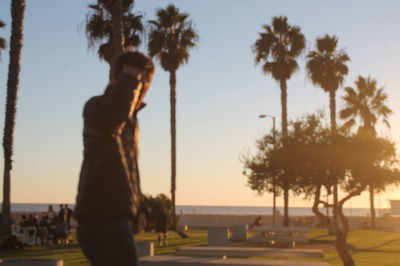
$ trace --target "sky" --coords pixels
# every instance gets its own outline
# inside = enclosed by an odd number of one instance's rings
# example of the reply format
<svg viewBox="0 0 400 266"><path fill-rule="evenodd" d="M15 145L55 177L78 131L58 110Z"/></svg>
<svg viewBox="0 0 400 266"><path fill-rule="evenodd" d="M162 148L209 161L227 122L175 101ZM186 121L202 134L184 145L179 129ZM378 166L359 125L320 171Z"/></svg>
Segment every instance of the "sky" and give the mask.
<svg viewBox="0 0 400 266"><path fill-rule="evenodd" d="M173 2L181 11L189 13L200 38L198 46L190 52L190 62L177 71L177 205L271 206L272 195L259 196L247 187L240 156L245 151L255 152L255 140L272 128L272 119L258 119L259 114L268 114L277 117L277 128L280 129L280 91L278 83L268 75L263 74L259 66L255 65L251 48L264 24L270 24L273 16L288 16L289 23L300 27L307 40L306 52L313 50L315 39L326 34L337 35L340 47L350 55L349 72L343 86L353 86L357 75L376 77L379 86L383 86L389 97L388 105L394 112L390 118L391 130L379 126L380 134L392 137L394 141L400 142L400 75L400 37L398 33L400 2L396 0L374 1L359 0L321 1L208 0L194 1L136 0L134 11L142 13L146 21L154 18L155 10ZM103 92L108 80L108 64L99 60L94 50L88 49L84 28L89 1L40 0L42 1L27 1L22 58L21 78L16 117L14 167L12 171L12 202L18 203L74 203L82 157L82 107L86 100ZM141 150L140 159L142 191L153 195L161 193L170 194L169 75L157 64L156 76L146 99L148 105L139 115L141 126ZM305 55L298 59L300 69L288 82L288 115L290 120L322 108L329 115L329 97L321 89L312 85L305 72ZM9 51L5 49L0 62L0 111L5 109L6 85ZM8 26L0 31L0 36L8 40L10 35L10 0L2 0L0 4L0 17ZM388 207L388 199L400 199L400 189L392 188L376 198L376 206ZM353 207L367 207L368 195L364 193L350 202ZM291 206L312 206L300 196L291 196L290 201ZM344 91L340 89L337 100L339 110L343 105L340 98ZM0 126L4 125L4 111L0 114ZM146 52L146 39L139 49ZM280 197L276 204L284 205ZM0 170L4 166L1 159Z"/></svg>

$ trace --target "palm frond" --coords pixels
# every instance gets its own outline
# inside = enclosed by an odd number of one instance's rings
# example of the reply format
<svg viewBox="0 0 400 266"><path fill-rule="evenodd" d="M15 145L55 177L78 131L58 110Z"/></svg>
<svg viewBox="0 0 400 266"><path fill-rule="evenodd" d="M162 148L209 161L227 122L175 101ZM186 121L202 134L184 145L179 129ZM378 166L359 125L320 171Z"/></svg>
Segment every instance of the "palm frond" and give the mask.
<svg viewBox="0 0 400 266"><path fill-rule="evenodd" d="M171 4L164 9L156 9L156 15L157 19L149 21L149 33L148 52L151 57L156 57L160 62L163 68L168 71L174 69L176 70L180 65L188 62L189 58L189 50L197 45L198 39L198 35L191 22L187 13L180 13L178 8Z"/></svg>
<svg viewBox="0 0 400 266"><path fill-rule="evenodd" d="M295 26L289 25L286 17L281 16L272 18L271 25L263 25L264 31L259 33L259 37L252 46L252 49L255 56L255 63L257 64L261 63L263 71L272 75L274 79L281 80L288 80L294 72L298 69L298 65L296 59L303 51L305 47L305 39L299 27Z"/></svg>
<svg viewBox="0 0 400 266"><path fill-rule="evenodd" d="M347 108L340 110L339 115L341 119L347 119L351 117L355 117L357 115L358 111L356 108L352 107L347 107Z"/></svg>
<svg viewBox="0 0 400 266"><path fill-rule="evenodd" d="M324 91L328 92L332 90L336 91L343 83L345 77L348 73L348 68L346 64L350 59L346 53L342 50L336 50L338 40L336 36L331 36L326 34L325 36L316 39L316 50L310 52L307 56L307 62L306 64L308 76L314 85L320 86Z"/></svg>
<svg viewBox="0 0 400 266"><path fill-rule="evenodd" d="M6 47L6 40L4 38L0 38L0 49L5 49Z"/></svg>
<svg viewBox="0 0 400 266"><path fill-rule="evenodd" d="M355 119L351 119L347 121L343 124L342 128L343 126L343 129L348 130L349 130L354 126L356 122Z"/></svg>
<svg viewBox="0 0 400 266"><path fill-rule="evenodd" d="M338 39L335 35L331 36L327 34L325 34L325 36L316 40L316 44L317 50L321 53L332 54L335 52L337 45Z"/></svg>

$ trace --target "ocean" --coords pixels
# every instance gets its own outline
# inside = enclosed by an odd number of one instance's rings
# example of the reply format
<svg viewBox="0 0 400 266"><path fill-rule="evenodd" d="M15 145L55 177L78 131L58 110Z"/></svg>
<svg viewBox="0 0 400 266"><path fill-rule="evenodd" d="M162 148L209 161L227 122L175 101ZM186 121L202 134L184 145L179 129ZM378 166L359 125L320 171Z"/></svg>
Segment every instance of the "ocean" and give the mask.
<svg viewBox="0 0 400 266"><path fill-rule="evenodd" d="M272 207L270 206L263 207L247 206L209 206L187 205L176 205L176 213L178 214L182 213L187 214L216 214L223 215L272 215ZM49 205L52 205L55 210L57 211L59 207L58 203L35 204L15 203L12 206L12 212L43 212L47 210ZM289 215L304 216L313 216L313 214L310 207L289 207ZM367 216L369 213L369 208L343 208L345 216ZM378 209L377 207L376 212L378 217L386 213L390 213L390 209ZM283 214L283 207L277 207L278 211ZM321 209L322 213L326 213L326 209ZM73 209L73 203L68 205Z"/></svg>

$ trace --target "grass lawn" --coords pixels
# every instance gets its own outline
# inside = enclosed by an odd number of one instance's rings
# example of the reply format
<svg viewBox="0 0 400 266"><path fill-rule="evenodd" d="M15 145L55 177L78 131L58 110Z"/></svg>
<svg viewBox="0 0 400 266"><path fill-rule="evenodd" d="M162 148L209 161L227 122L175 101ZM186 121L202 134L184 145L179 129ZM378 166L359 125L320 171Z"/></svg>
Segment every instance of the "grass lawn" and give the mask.
<svg viewBox="0 0 400 266"><path fill-rule="evenodd" d="M350 233L348 241L350 246L353 257L358 266L367 266L400 265L400 233L387 232L381 231L355 230ZM69 244L29 247L22 250L0 250L0 258L60 258L64 260L65 265L89 265L74 238L74 242ZM207 241L207 233L203 231L188 231L189 239L182 239L176 233L169 232L169 242L167 247L155 247L155 251L156 255L171 255L175 253L176 248L184 246L205 245ZM342 265L332 245L334 238L327 235L326 230L313 230L309 236L312 240L310 245L314 248L319 248L323 249L325 258L321 260L328 262L331 265ZM143 233L137 236L137 240L142 241L156 242L156 234L152 233ZM309 258L301 260L314 260ZM266 258L257 258L261 260Z"/></svg>

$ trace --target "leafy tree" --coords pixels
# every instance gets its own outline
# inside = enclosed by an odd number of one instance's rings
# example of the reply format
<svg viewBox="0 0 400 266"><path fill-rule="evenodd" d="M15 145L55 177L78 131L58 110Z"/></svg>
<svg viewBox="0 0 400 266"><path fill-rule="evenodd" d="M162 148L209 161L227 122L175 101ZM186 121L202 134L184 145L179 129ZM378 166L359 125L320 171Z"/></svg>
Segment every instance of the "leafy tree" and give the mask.
<svg viewBox="0 0 400 266"><path fill-rule="evenodd" d="M111 78L113 58L124 49L136 47L142 42L140 36L143 32L142 15L132 13L134 2L133 0L121 0L115 1L97 0L96 4L90 4L89 7L90 11L86 18L86 34L88 41L89 48L97 48L97 53L99 57L107 62L110 66L110 78Z"/></svg>
<svg viewBox="0 0 400 266"><path fill-rule="evenodd" d="M331 141L331 137L329 129L325 122L325 117L323 112L318 112L314 114L308 114L300 118L293 122L293 133L289 134L288 141L288 153L293 159L289 162L296 170L298 194L303 193L306 198L314 198L312 209L314 213L320 220L320 226L329 226L329 219L319 211L319 205L324 202L320 200L321 190L322 187L330 188L333 182L329 177L329 149Z"/></svg>
<svg viewBox="0 0 400 266"><path fill-rule="evenodd" d="M180 13L179 9L172 4L163 9L157 9L156 14L156 20L150 20L148 47L148 52L151 57L155 57L160 63L163 69L170 73L170 85L171 139L171 194L173 206L172 211L172 217L175 217L175 202L176 180L176 73L179 67L189 61L189 51L195 46L198 39L198 35L191 22L187 13Z"/></svg>
<svg viewBox="0 0 400 266"><path fill-rule="evenodd" d="M154 197L150 195L144 195L144 201L149 208L149 222L147 226L146 231L150 231L156 228L157 220L160 216L160 212L163 211L168 212L166 213L171 213L172 209L172 202L170 198L164 194L158 194L158 195ZM175 226L170 218L168 221L167 228L172 229L176 228L176 224Z"/></svg>
<svg viewBox="0 0 400 266"><path fill-rule="evenodd" d="M279 16L281 17L273 17L271 25L263 25L264 32L259 33L259 37L253 45L252 48L255 55L255 60L257 64L262 64L263 71L267 74L271 74L274 79L279 82L281 91L282 123L282 135L284 139L287 135L288 128L287 109L287 81L298 68L298 65L296 59L301 54L305 47L305 37L301 32L300 27L290 25L287 20L287 17ZM289 201L289 191L284 189L284 203L285 201L284 223L285 227L289 225L288 207Z"/></svg>
<svg viewBox="0 0 400 266"><path fill-rule="evenodd" d="M325 158L322 153L326 151L321 148L326 140L326 135L330 137L329 130L323 127L322 120L323 115L319 113L304 116L289 123L289 130L284 145L282 134L277 134L274 142L274 131L256 141L257 152L255 155L243 154L241 159L244 165L244 173L248 178L248 185L251 189L256 191L261 195L266 192L273 192L274 183L279 189L279 191L291 190L293 194L297 195L304 193L308 197L314 195L324 182L328 182L324 177ZM318 196L317 207L319 203L319 198Z"/></svg>
<svg viewBox="0 0 400 266"><path fill-rule="evenodd" d="M387 96L383 91L383 88L378 88L376 80L369 77L365 78L360 75L355 82L356 88L348 87L344 88L346 93L343 99L346 106L340 112L340 118L347 120L343 127L350 128L356 125L356 121L359 121L359 125L358 134L368 134L373 137L376 136L376 132L375 127L379 119L382 118L382 122L388 127L390 126L388 118L392 111L386 104ZM375 228L375 221L374 192L381 191L386 187L381 185L381 181L376 178L371 178L368 183L370 198L371 228Z"/></svg>
<svg viewBox="0 0 400 266"><path fill-rule="evenodd" d="M329 93L330 99L330 108L331 130L334 136L336 129L336 92L343 82L345 77L348 73L348 68L346 64L350 61L349 56L342 50L337 50L337 44L338 40L336 36L330 36L326 34L325 36L317 39L316 42L316 50L310 52L307 56L308 60L306 66L308 74L313 84L321 87L325 92ZM334 205L333 212L334 210L333 229L335 232L337 225L337 219L336 210L338 202L338 185L335 181L333 188ZM333 178L337 180L337 176L333 173Z"/></svg>
<svg viewBox="0 0 400 266"><path fill-rule="evenodd" d="M347 249L347 238L349 230L348 220L343 213L343 205L350 199L361 194L366 188L371 177L382 180L382 185L398 182L400 176L398 171L395 167L398 163L394 143L385 139L373 137L369 135L363 135L357 134L351 137L341 138L333 147L333 152L335 160L334 166L340 169L335 170L343 175L343 180L341 184L342 191L346 192L343 198L338 201L338 216L341 222L342 226L338 228L336 235L336 248L343 263L343 265L355 266L353 259Z"/></svg>
<svg viewBox="0 0 400 266"><path fill-rule="evenodd" d="M25 0L11 0L11 15L12 25L11 29L10 50L9 67L8 72L7 93L6 104L5 121L3 141L4 157L4 175L3 194L2 217L1 226L2 234L6 235L10 234L10 214L11 204L10 200L11 180L12 159L13 149L13 141L16 113L17 93L19 86L19 77L21 66L20 64L21 60L21 52L23 44L23 25L25 10Z"/></svg>

